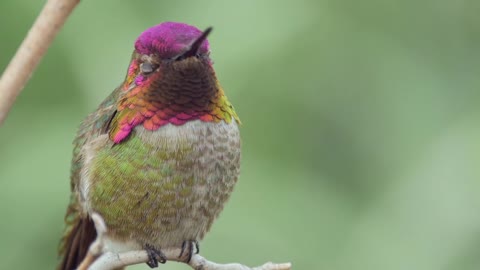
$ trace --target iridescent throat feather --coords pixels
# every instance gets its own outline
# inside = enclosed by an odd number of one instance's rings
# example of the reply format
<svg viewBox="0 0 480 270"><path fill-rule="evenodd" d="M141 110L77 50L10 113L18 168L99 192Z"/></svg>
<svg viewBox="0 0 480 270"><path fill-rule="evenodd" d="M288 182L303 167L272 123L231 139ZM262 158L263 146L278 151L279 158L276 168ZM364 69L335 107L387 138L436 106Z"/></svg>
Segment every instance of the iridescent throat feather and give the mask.
<svg viewBox="0 0 480 270"><path fill-rule="evenodd" d="M239 119L218 82L210 62L193 57L180 62L173 61L162 65L152 74L146 75L138 72L140 64L137 59L133 59L123 88L125 93L118 103L117 112L111 122L109 135L111 140L118 143L127 138L135 126L142 125L145 129L153 131L167 124L182 125L188 121L199 120L206 122L215 122L224 121L229 124L233 119L239 123Z"/></svg>

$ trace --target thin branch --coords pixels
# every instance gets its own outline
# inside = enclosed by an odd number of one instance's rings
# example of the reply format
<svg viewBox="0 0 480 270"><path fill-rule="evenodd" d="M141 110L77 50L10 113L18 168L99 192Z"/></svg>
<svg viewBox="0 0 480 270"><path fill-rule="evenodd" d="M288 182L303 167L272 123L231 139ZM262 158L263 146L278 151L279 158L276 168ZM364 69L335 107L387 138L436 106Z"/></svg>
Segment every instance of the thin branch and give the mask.
<svg viewBox="0 0 480 270"><path fill-rule="evenodd" d="M147 252L143 250L125 252L120 254L109 252L101 254L103 248L104 236L107 230L106 226L101 216L93 213L92 218L95 224L97 231L97 238L92 244L86 257L77 270L110 270L124 267L136 264L145 263L149 260ZM188 263L188 254L184 254L182 257L178 257L182 249L176 248L174 249L162 249L162 253L166 256L167 261L175 261L187 264L195 270L291 270L291 263L276 264L269 262L261 266L255 267L252 268L238 263L224 264L220 264L210 261L198 254L194 254Z"/></svg>
<svg viewBox="0 0 480 270"><path fill-rule="evenodd" d="M56 35L80 0L48 0L41 12L14 56L5 70L0 80L0 126L2 125L16 98L27 82Z"/></svg>
<svg viewBox="0 0 480 270"><path fill-rule="evenodd" d="M291 270L291 264L289 263L276 264L269 262L257 267L249 267L238 263L220 264L210 261L198 254L194 254L189 262L187 262L188 259L183 256L180 258L178 257L182 249L173 249L163 250L162 248L162 253L167 257L167 261L175 261L187 264L196 270ZM143 250L131 251L118 254L110 252L105 253L98 258L88 269L91 270L110 270L136 264L145 263L149 260L147 252Z"/></svg>

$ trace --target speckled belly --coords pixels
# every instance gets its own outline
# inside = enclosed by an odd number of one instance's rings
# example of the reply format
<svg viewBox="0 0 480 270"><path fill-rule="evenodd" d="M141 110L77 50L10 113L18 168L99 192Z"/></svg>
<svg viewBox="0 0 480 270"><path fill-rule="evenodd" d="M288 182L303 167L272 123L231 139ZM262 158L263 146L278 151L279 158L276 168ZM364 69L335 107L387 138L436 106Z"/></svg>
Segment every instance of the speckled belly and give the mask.
<svg viewBox="0 0 480 270"><path fill-rule="evenodd" d="M160 248L178 246L185 240L200 240L209 229L213 221L222 209L232 190L239 174L240 150L240 139L237 124L233 121L229 124L223 122L217 123L209 123L193 121L180 126L168 125L152 132L138 126L127 140L117 145L102 147L91 161L86 190L88 212L96 211L103 216L107 225L110 237L118 241L133 241L141 245L150 244Z"/></svg>

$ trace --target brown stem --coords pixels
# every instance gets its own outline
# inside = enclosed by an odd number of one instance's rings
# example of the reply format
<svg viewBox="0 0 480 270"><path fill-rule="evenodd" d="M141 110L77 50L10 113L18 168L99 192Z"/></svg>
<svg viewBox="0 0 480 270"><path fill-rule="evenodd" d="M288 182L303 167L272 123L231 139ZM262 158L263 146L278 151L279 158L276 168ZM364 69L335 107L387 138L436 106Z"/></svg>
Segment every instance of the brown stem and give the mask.
<svg viewBox="0 0 480 270"><path fill-rule="evenodd" d="M0 126L2 125L16 98L27 82L56 35L80 0L47 0L47 2L12 59L0 79Z"/></svg>

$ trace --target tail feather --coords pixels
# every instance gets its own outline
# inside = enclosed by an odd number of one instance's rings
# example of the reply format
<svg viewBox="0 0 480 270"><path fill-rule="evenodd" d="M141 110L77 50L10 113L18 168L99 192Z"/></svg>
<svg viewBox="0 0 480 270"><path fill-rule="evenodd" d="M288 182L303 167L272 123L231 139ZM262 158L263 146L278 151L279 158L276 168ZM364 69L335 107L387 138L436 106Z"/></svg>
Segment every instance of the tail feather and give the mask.
<svg viewBox="0 0 480 270"><path fill-rule="evenodd" d="M85 257L88 251L90 245L95 239L97 235L93 221L88 217L81 217L77 216L67 224L67 229L65 234L61 241L59 252L61 259L60 263L58 266L57 270L72 270L76 269Z"/></svg>

